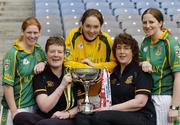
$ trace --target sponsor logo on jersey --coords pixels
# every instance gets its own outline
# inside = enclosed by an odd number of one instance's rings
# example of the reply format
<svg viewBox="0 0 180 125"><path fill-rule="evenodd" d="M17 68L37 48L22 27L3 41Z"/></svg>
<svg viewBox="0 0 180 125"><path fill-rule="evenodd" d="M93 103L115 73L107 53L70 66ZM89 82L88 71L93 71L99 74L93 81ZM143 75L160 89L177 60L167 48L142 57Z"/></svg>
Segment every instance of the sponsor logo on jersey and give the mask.
<svg viewBox="0 0 180 125"><path fill-rule="evenodd" d="M35 56L36 54L36 58L38 61L39 63L42 59L40 53L36 53Z"/></svg>
<svg viewBox="0 0 180 125"><path fill-rule="evenodd" d="M175 46L174 49L175 47L175 52L177 57L180 58L180 50L179 46Z"/></svg>
<svg viewBox="0 0 180 125"><path fill-rule="evenodd" d="M27 65L31 62L29 60L25 58L24 60L23 58L23 64L26 65Z"/></svg>
<svg viewBox="0 0 180 125"><path fill-rule="evenodd" d="M7 70L10 68L10 60L8 59L7 58L4 62L4 69Z"/></svg>
<svg viewBox="0 0 180 125"><path fill-rule="evenodd" d="M148 51L148 47L146 47L148 46L144 47L143 51L146 52Z"/></svg>
<svg viewBox="0 0 180 125"><path fill-rule="evenodd" d="M117 79L115 78L111 80L111 84L115 85L117 81Z"/></svg>
<svg viewBox="0 0 180 125"><path fill-rule="evenodd" d="M70 56L70 49L68 47L65 51L65 54L67 58Z"/></svg>
<svg viewBox="0 0 180 125"><path fill-rule="evenodd" d="M79 46L77 47L82 49L83 47L83 43L81 42L77 45Z"/></svg>
<svg viewBox="0 0 180 125"><path fill-rule="evenodd" d="M132 84L133 82L132 83L133 77L134 76L130 76L126 79L125 83L128 84Z"/></svg>
<svg viewBox="0 0 180 125"><path fill-rule="evenodd" d="M162 46L159 46L157 49L157 50L155 54L156 56L160 56L162 51Z"/></svg>
<svg viewBox="0 0 180 125"><path fill-rule="evenodd" d="M51 88L52 87L54 86L54 82L52 81L47 81L47 87Z"/></svg>

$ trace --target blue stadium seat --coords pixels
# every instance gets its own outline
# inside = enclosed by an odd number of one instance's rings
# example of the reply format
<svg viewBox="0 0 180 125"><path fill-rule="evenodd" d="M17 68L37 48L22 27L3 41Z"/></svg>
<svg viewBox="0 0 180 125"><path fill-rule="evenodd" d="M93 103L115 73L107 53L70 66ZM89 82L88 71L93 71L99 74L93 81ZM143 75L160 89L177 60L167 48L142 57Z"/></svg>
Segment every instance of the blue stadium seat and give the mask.
<svg viewBox="0 0 180 125"><path fill-rule="evenodd" d="M71 2L75 2L73 3L78 2L83 2L80 0L59 0L59 2L60 4L66 2L70 3Z"/></svg>
<svg viewBox="0 0 180 125"><path fill-rule="evenodd" d="M84 9L84 4L81 2L67 2L59 4L61 5L61 9L65 9L63 8L67 9L65 8L72 9L79 8Z"/></svg>
<svg viewBox="0 0 180 125"><path fill-rule="evenodd" d="M130 2L123 2L115 1L117 2L112 2L110 3L110 7L111 9L120 8L135 8L135 7L134 3ZM126 1L127 1L128 0L126 0Z"/></svg>
<svg viewBox="0 0 180 125"><path fill-rule="evenodd" d="M110 27L102 27L102 31L106 32L107 33L111 36L112 39L114 39L118 34L123 32L124 31L118 28L116 28L112 27L114 28Z"/></svg>
<svg viewBox="0 0 180 125"><path fill-rule="evenodd" d="M50 3L54 2L58 3L58 0L34 0L35 3L42 3L49 2L47 3L52 2Z"/></svg>
<svg viewBox="0 0 180 125"><path fill-rule="evenodd" d="M135 15L130 14L128 15L118 15L117 17L117 21L120 22L129 21L127 20L135 21L139 22L137 21L141 22L141 16L137 14Z"/></svg>
<svg viewBox="0 0 180 125"><path fill-rule="evenodd" d="M161 8L167 8L165 9L170 8L180 8L180 2L175 1L177 2L174 1L170 1L168 2L161 2L160 5Z"/></svg>
<svg viewBox="0 0 180 125"><path fill-rule="evenodd" d="M122 3L131 2L128 0L108 0L106 1L110 3L115 2L124 2Z"/></svg>
<svg viewBox="0 0 180 125"><path fill-rule="evenodd" d="M66 22L71 21L76 22L80 21L82 15L64 15L62 18L63 22Z"/></svg>
<svg viewBox="0 0 180 125"><path fill-rule="evenodd" d="M173 21L178 22L180 22L180 14L177 14L172 16ZM179 26L179 28L180 28L180 27Z"/></svg>
<svg viewBox="0 0 180 125"><path fill-rule="evenodd" d="M46 10L40 9L35 11L35 16L60 16L60 14L59 10L54 10L50 9L52 10L48 9L44 9Z"/></svg>
<svg viewBox="0 0 180 125"><path fill-rule="evenodd" d="M130 27L125 28L125 31L130 34L133 35L144 35L144 32L142 28L140 27L133 27L133 25L130 29Z"/></svg>
<svg viewBox="0 0 180 125"><path fill-rule="evenodd" d="M140 28L142 27L142 25L141 21L131 20L126 20L128 21L123 21L122 24L122 29L130 29L130 30L134 28L137 28L135 29Z"/></svg>
<svg viewBox="0 0 180 125"><path fill-rule="evenodd" d="M106 0L81 0L84 2L82 3L93 2L101 2L99 3L103 2L106 2Z"/></svg>
<svg viewBox="0 0 180 125"><path fill-rule="evenodd" d="M159 3L155 2L138 2L135 4L135 8L139 9L142 8L148 8L152 7L155 8L159 8Z"/></svg>
<svg viewBox="0 0 180 125"><path fill-rule="evenodd" d="M86 3L85 4L85 8L87 9L91 8L100 9L109 9L109 3L105 2L88 2Z"/></svg>
<svg viewBox="0 0 180 125"><path fill-rule="evenodd" d="M35 9L44 9L49 8L50 9L55 8L59 8L59 7L58 3L53 2L55 3L51 3L45 2L47 3L36 3L35 5Z"/></svg>
<svg viewBox="0 0 180 125"><path fill-rule="evenodd" d="M167 8L167 15L173 15L171 16L175 15L179 15L180 13L180 5L179 8L174 8L176 7L172 8Z"/></svg>
<svg viewBox="0 0 180 125"><path fill-rule="evenodd" d="M139 14L137 10L133 8L127 8L125 9L117 8L113 10L113 14L114 16L121 15L131 15L129 14L134 15L132 14L136 15Z"/></svg>
<svg viewBox="0 0 180 125"><path fill-rule="evenodd" d="M61 10L62 16L67 15L79 15L83 14L85 10L81 8L77 8L71 9L72 8L68 9L70 8L64 8L62 9Z"/></svg>

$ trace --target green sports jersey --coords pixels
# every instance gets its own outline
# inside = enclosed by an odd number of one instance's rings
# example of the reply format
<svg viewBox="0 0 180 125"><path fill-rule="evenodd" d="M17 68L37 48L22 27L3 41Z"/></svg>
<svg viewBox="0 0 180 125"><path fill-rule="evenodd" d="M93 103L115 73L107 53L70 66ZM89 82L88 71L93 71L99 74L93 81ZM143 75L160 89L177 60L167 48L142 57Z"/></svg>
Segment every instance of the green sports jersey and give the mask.
<svg viewBox="0 0 180 125"><path fill-rule="evenodd" d="M45 54L44 52L38 44L35 45L33 52L29 52L26 50L25 50L19 46L19 39L17 39L14 46L5 54L3 61L3 77L2 79L3 85L8 85L13 87L14 91L14 96L17 108L22 108L31 106L35 104L35 102L33 98L32 79L33 75L33 70L34 66L40 62L45 60ZM2 104L5 108L8 108L7 101L6 103L5 97L3 97Z"/></svg>
<svg viewBox="0 0 180 125"><path fill-rule="evenodd" d="M165 29L164 31L163 29L163 34L155 44L152 44L151 39L150 37L146 37L143 42L141 46L140 53L140 57L142 61L148 61L152 64L153 70L152 75L154 82L152 92L152 94L157 95L172 95L173 91L173 85L174 81L173 76L173 72L180 71L180 47L179 42L177 42L171 34Z"/></svg>

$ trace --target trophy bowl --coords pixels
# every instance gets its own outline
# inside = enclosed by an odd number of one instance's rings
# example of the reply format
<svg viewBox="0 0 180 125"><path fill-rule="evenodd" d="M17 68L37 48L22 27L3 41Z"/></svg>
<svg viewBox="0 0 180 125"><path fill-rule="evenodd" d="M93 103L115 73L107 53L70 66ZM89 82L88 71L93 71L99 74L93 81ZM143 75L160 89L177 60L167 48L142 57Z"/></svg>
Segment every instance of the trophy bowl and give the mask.
<svg viewBox="0 0 180 125"><path fill-rule="evenodd" d="M72 69L71 70L71 71L73 82L77 82L81 83L84 87L85 93L85 98L84 102L79 105L79 111L85 114L90 114L93 112L90 112L94 109L94 105L91 103L90 103L88 94L89 90L89 86L94 84L98 82L100 79L101 73L101 69L97 68L74 68Z"/></svg>

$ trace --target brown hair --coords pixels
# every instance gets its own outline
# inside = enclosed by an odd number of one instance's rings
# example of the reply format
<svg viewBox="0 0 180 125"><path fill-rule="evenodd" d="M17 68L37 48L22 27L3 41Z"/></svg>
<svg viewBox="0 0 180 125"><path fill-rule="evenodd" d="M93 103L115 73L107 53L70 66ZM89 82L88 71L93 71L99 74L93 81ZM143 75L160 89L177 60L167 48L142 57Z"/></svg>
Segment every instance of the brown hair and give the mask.
<svg viewBox="0 0 180 125"><path fill-rule="evenodd" d="M156 17L156 19L160 24L161 20L163 25L164 19L162 12L158 9L154 8L149 8L147 9L143 12L143 13L141 17L142 22L143 20L143 16L146 14L151 14L155 19ZM162 24L161 29L163 26Z"/></svg>
<svg viewBox="0 0 180 125"><path fill-rule="evenodd" d="M86 10L80 20L82 23L83 25L84 23L88 17L93 16L94 16L99 20L101 27L103 25L104 21L103 17L101 12L96 9L90 9Z"/></svg>
<svg viewBox="0 0 180 125"><path fill-rule="evenodd" d="M46 54L48 50L50 45L54 45L55 44L61 46L63 46L64 48L64 52L65 50L66 45L65 47L65 41L64 38L55 36L52 37L49 37L46 43L45 48L45 50Z"/></svg>
<svg viewBox="0 0 180 125"><path fill-rule="evenodd" d="M136 61L134 62L139 63L139 49L138 42L129 34L125 33L121 33L115 37L114 42L112 49L114 56L116 59L117 62L116 51L116 49L118 44L125 44L131 47L131 48L133 55L133 61Z"/></svg>
<svg viewBox="0 0 180 125"><path fill-rule="evenodd" d="M23 32L25 31L28 26L32 25L36 25L38 28L40 32L41 30L41 25L39 21L34 17L29 17L25 19L22 24L21 29ZM20 42L23 38L23 36L20 36Z"/></svg>
<svg viewBox="0 0 180 125"><path fill-rule="evenodd" d="M28 17L28 18L24 20L21 27L22 31L25 31L28 26L32 25L36 25L38 28L40 32L41 28L41 25L39 21L34 17Z"/></svg>

